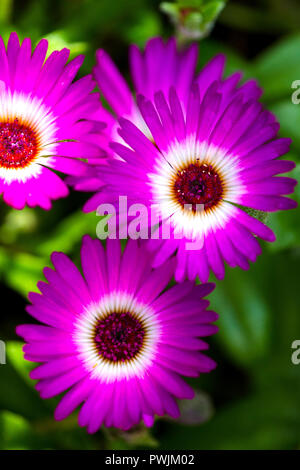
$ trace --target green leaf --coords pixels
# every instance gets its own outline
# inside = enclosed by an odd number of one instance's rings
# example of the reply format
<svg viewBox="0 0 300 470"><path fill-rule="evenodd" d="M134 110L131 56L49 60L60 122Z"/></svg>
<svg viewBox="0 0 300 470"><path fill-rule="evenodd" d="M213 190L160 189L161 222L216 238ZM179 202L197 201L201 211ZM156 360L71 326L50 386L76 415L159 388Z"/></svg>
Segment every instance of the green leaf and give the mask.
<svg viewBox="0 0 300 470"><path fill-rule="evenodd" d="M238 364L248 365L254 363L259 359L265 355L269 345L269 329L270 313L267 302L253 278L253 271L241 273L236 269L228 272L223 281L217 287L211 296L212 306L220 315L218 322L219 330L217 338L232 360Z"/></svg>
<svg viewBox="0 0 300 470"><path fill-rule="evenodd" d="M67 48L71 50L70 56L70 60L80 54L84 54L88 47L86 42L69 42L65 31L61 30L56 30L43 37L48 40L49 44L47 53L47 57L54 51L64 49L62 48Z"/></svg>
<svg viewBox="0 0 300 470"><path fill-rule="evenodd" d="M36 249L39 254L49 256L54 251L60 251L68 253L76 246L80 244L81 239L84 234L89 234L95 237L96 235L96 228L99 218L95 213L85 214L81 210L70 215L59 223L60 224L54 229L52 233L47 234L46 239L39 244Z"/></svg>
<svg viewBox="0 0 300 470"><path fill-rule="evenodd" d="M281 385L253 395L230 405L223 409L217 409L214 418L210 421L198 427L193 427L193 432L189 432L189 428L175 424L171 425L162 437L161 444L162 450L171 448L182 449L229 450L274 449L279 450L294 449L298 447L300 440L299 435L300 413L298 404L300 388L294 384L281 384Z"/></svg>
<svg viewBox="0 0 300 470"><path fill-rule="evenodd" d="M0 365L0 410L7 410L20 415L29 420L38 419L49 414L49 409L45 402L40 399L37 392L28 386L12 364L9 358L6 365Z"/></svg>
<svg viewBox="0 0 300 470"><path fill-rule="evenodd" d="M13 0L1 0L0 5L0 24L8 24L10 20L13 8Z"/></svg>
<svg viewBox="0 0 300 470"><path fill-rule="evenodd" d="M300 135L299 131L300 121L300 104L293 104L291 97L287 100L281 101L271 105L269 108L276 116L280 124L280 132L282 136L289 137L293 139L293 145L299 152L300 148Z"/></svg>
<svg viewBox="0 0 300 470"><path fill-rule="evenodd" d="M300 35L296 35L287 38L277 44L259 56L257 60L253 65L253 71L260 84L264 89L264 100L277 100L287 96L291 96L292 92L291 86L293 81L300 78L300 63L299 59L300 41Z"/></svg>
<svg viewBox="0 0 300 470"><path fill-rule="evenodd" d="M203 14L203 18L206 23L209 23L214 22L221 12L225 6L226 2L224 1L216 0L218 1L212 1L203 7L202 14Z"/></svg>
<svg viewBox="0 0 300 470"><path fill-rule="evenodd" d="M276 235L276 242L267 245L270 251L277 251L300 246L300 227L299 208L291 210L278 212L269 214L268 224ZM300 164L298 164L293 171L289 173L290 177L300 180ZM291 196L300 204L300 185L298 184L295 189L295 193ZM292 155L287 156L292 160L294 159Z"/></svg>
<svg viewBox="0 0 300 470"><path fill-rule="evenodd" d="M23 380L32 388L33 388L35 382L29 378L29 374L32 369L37 365L28 361L24 360L24 356L22 348L23 348L23 343L16 341L9 341L6 346L6 352L8 361L15 369Z"/></svg>
<svg viewBox="0 0 300 470"><path fill-rule="evenodd" d="M43 258L32 255L28 253L17 253L9 257L9 262L6 266L4 273L5 280L8 285L19 292L26 297L30 291L37 291L37 281L41 278L43 269L47 264L47 260Z"/></svg>
<svg viewBox="0 0 300 470"><path fill-rule="evenodd" d="M19 415L6 411L4 412L0 412L0 428L2 436L0 440L0 449L11 450L27 450L28 448L25 443L26 440L31 432L31 428L29 423L26 419Z"/></svg>
<svg viewBox="0 0 300 470"><path fill-rule="evenodd" d="M38 218L36 213L31 209L26 207L21 211L10 210L6 215L3 222L0 227L0 239L3 243L8 244L12 244L17 241L18 237L22 237L26 234L32 234L38 227Z"/></svg>

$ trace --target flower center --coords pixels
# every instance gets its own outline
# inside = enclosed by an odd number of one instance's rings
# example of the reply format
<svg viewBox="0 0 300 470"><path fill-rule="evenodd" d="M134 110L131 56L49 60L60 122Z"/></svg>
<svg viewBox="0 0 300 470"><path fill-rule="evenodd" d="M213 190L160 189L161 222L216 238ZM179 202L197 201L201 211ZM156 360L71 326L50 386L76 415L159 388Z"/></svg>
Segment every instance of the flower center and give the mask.
<svg viewBox="0 0 300 470"><path fill-rule="evenodd" d="M124 362L137 356L143 345L145 334L145 329L141 322L134 317L131 313L127 312L119 313L114 312L99 321L96 328L95 343L98 351L101 356L111 362Z"/></svg>
<svg viewBox="0 0 300 470"><path fill-rule="evenodd" d="M194 213L197 209L197 205L204 205L204 209L206 210L215 206L221 200L223 192L223 185L220 177L211 165L205 164L190 164L189 166L177 172L176 178L173 186L176 199L182 206L189 205Z"/></svg>
<svg viewBox="0 0 300 470"><path fill-rule="evenodd" d="M34 158L37 153L38 147L37 139L35 133L28 127L19 123L17 118L12 122L0 122L0 167L9 168L23 168Z"/></svg>

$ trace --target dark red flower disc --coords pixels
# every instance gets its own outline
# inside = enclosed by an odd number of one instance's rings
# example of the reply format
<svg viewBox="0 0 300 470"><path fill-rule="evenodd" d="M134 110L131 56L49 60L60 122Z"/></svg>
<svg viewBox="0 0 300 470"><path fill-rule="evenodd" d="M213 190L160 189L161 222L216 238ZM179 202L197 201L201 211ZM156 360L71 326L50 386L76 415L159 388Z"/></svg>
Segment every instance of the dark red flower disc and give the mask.
<svg viewBox="0 0 300 470"><path fill-rule="evenodd" d="M132 359L138 354L142 347L145 334L145 330L141 322L128 312L118 313L113 312L99 322L96 329L95 342L99 354L104 358L112 362L123 362Z"/></svg>
<svg viewBox="0 0 300 470"><path fill-rule="evenodd" d="M36 136L33 130L19 122L17 118L12 122L0 122L0 167L9 168L22 168L24 167L33 160L37 153L38 147Z"/></svg>
<svg viewBox="0 0 300 470"><path fill-rule="evenodd" d="M189 166L177 172L176 178L174 184L174 188L175 196L182 206L191 205L191 209L196 212L197 208L197 205L204 205L204 209L206 210L215 206L221 200L223 192L223 187L221 179L219 175L210 164L190 164Z"/></svg>

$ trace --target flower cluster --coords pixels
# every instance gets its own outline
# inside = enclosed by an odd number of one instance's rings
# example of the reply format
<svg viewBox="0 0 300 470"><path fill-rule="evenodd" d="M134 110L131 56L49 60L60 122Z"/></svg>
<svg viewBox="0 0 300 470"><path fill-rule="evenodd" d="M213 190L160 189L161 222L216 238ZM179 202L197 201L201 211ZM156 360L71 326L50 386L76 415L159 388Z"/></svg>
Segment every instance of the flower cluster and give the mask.
<svg viewBox="0 0 300 470"><path fill-rule="evenodd" d="M179 417L178 399L193 398L193 389L183 380L212 370L216 364L202 352L209 347L202 338L216 333L217 313L208 310L209 301L204 298L213 290L214 284L208 282L211 271L219 280L224 277L225 265L247 269L262 251L258 240L275 241L273 231L247 210L269 212L296 207L295 201L285 196L293 192L296 180L280 175L294 169L294 163L280 158L289 151L290 139L278 137L279 123L259 102L261 90L253 79L242 84L240 72L224 78L224 55L217 55L197 74L197 45L180 49L174 40L150 39L142 53L135 45L130 48L130 65L134 88L134 94L106 52L98 49L93 74L74 81L84 57L79 56L68 63L69 50L55 51L47 57L47 41L43 40L32 51L30 38L20 43L17 34L12 33L6 46L0 40L0 192L5 203L22 210L25 205L50 209L53 200L67 196L69 186L76 190L94 193L82 209L87 212L98 210L101 205L110 205L118 216L132 220L133 213L118 205L120 197L147 210L138 220L154 235L150 240L128 240L123 253L120 240L108 238L104 249L103 243L84 235L81 251L82 274L65 254L54 252L51 259L55 269L44 268L45 281L37 284L41 294L29 293L28 313L42 324L20 325L16 332L25 339L24 359L41 364L30 373L42 398L49 398L65 392L55 412L56 420L64 419L80 405L79 424L93 434L103 425L127 430L143 420L146 426L152 426L155 415ZM105 110L94 88L96 83L112 111ZM65 180L57 176L58 171L68 176Z"/></svg>

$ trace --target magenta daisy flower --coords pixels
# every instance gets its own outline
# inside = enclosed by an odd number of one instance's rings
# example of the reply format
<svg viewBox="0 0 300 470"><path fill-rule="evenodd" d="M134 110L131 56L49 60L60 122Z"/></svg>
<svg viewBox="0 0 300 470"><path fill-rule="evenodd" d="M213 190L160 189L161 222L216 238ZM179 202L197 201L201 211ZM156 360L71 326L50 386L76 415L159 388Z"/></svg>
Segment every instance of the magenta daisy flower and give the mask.
<svg viewBox="0 0 300 470"><path fill-rule="evenodd" d="M211 335L217 331L217 326L210 324L218 318L214 312L206 310L210 302L202 298L213 290L214 284L195 285L188 281L164 291L174 274L174 258L155 270L151 268L152 255L135 241L129 240L122 255L119 240L108 240L106 252L100 242L84 236L81 255L84 278L69 258L62 253L53 253L52 259L55 269L45 268L44 273L48 283L40 282L38 286L42 294L31 293L29 297L33 305L28 307L29 314L45 325L22 325L17 328L17 333L25 339L24 353L26 360L43 363L31 372L31 378L39 380L36 386L42 398L49 398L66 391L55 412L55 419L64 419L83 402L79 415L79 424L87 427L90 433L96 432L102 424L127 430L143 419L147 426L152 426L155 414L160 416L167 414L175 418L179 415L176 398L193 398L193 389L183 380L182 376L196 377L202 372L208 372L215 367L215 362L199 352L209 347L200 337Z"/></svg>
<svg viewBox="0 0 300 470"><path fill-rule="evenodd" d="M132 93L128 85L109 55L101 48L96 53L96 65L93 71L99 88L111 108L111 113L107 111L104 117L106 128L101 137L100 145L109 155L116 156L110 145L111 141L123 142L118 133L118 118L123 117L128 119L143 131L148 137L153 138L141 114L136 102L135 95L141 92L146 98L153 99L155 91L162 90L168 92L171 86L175 86L182 103L186 103L190 87L194 77L197 60L198 50L196 43L181 51L177 50L176 42L173 37L165 43L160 37L149 39L142 54L136 45L132 45L129 50L129 59L131 75L134 86L134 93ZM89 177L71 177L67 181L78 190L87 191L97 191L101 186L101 166L94 169L94 174Z"/></svg>
<svg viewBox="0 0 300 470"><path fill-rule="evenodd" d="M292 162L278 158L289 151L290 140L277 137L279 126L272 114L264 109L257 101L260 91L255 82L250 81L239 87L240 74L233 75L225 80L222 79L224 60L223 56L217 56L201 72L193 85L186 107L173 87L167 95L162 92L155 93L153 102L141 96L137 97L141 114L151 133L153 141L131 122L125 119L120 120L121 128L119 132L127 146L115 142L112 147L121 158L109 161L106 167L101 168L102 189L85 206L85 211L96 210L101 203L113 203L118 211L119 196L126 196L129 204L140 203L148 208L148 225L152 223L149 214L154 210L171 235L168 239L154 240L150 243L157 251L153 266L158 266L175 253L177 264L175 275L176 280L181 281L187 276L192 280L197 276L204 282L208 280L211 269L220 280L224 275L224 259L231 267L238 266L247 270L250 261L254 262L262 250L256 237L269 241L275 241L274 233L261 222L246 212L246 208L269 212L296 207L296 202L283 196L293 192L296 180L277 175L289 171L296 165Z"/></svg>
<svg viewBox="0 0 300 470"><path fill-rule="evenodd" d="M142 93L147 99L153 99L154 93L160 90L168 92L171 86L175 86L179 97L183 104L187 102L190 87L194 78L198 50L196 44L182 51L177 50L175 38L171 38L165 44L160 37L149 39L142 54L136 45L132 45L129 50L129 60L131 75L133 81L135 94ZM124 117L137 125L147 135L151 137L150 131L141 115L134 96L126 82L109 56L102 48L96 52L96 65L94 69L94 75L100 89L111 108L114 114L111 124L111 136L112 140L120 139L118 132L118 124L115 118Z"/></svg>
<svg viewBox="0 0 300 470"><path fill-rule="evenodd" d="M46 40L41 40L32 53L30 39L26 38L20 46L17 34L12 32L6 48L0 37L0 193L6 203L17 209L22 209L27 203L30 207L39 206L46 210L51 208L51 200L65 197L68 193L67 186L54 171L58 171L70 175L84 175L88 171L86 165L78 159L99 156L100 150L94 142L94 132L100 128L101 124L94 121L98 119L99 111L99 95L90 93L95 86L90 75L72 84L72 82L83 61L83 56L78 56L67 64L70 50L65 49L53 52L45 61L48 46Z"/></svg>

